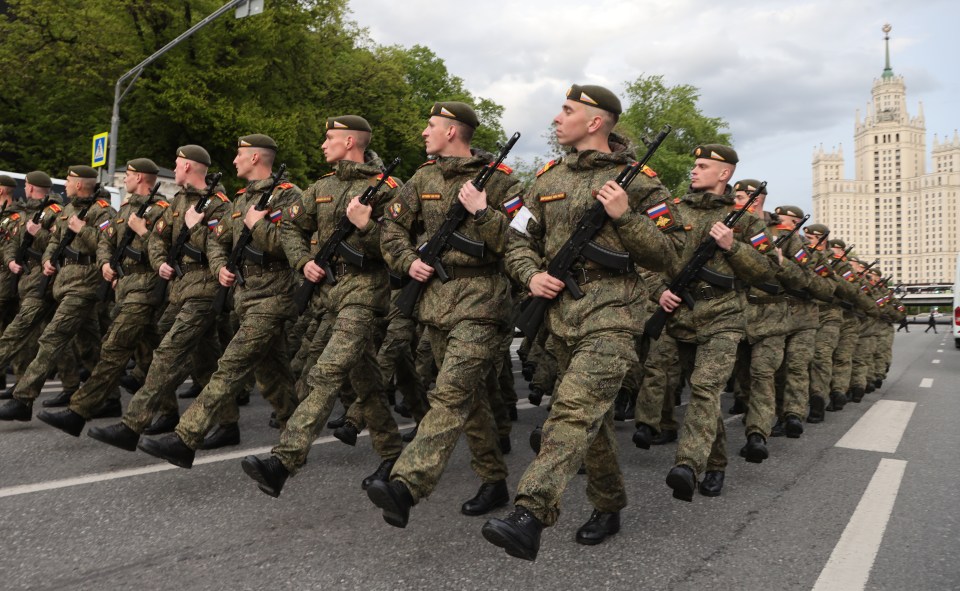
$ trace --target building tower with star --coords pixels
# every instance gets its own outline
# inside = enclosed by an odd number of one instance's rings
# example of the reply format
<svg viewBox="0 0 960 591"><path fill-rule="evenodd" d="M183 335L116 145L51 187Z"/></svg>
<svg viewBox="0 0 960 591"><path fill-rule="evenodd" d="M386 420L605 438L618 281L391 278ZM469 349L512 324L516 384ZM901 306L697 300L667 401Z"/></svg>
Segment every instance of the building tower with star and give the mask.
<svg viewBox="0 0 960 591"><path fill-rule="evenodd" d="M918 104L916 116L908 113L904 78L894 74L890 64L889 37L891 26L883 25L886 59L882 75L873 81L872 96L863 118L857 109L854 130L855 179L844 179L844 159L842 145L834 151L825 151L821 145L813 154L813 195L814 219L831 227L832 234L855 246L855 251L866 260L880 259L879 266L884 275L892 275L895 282L910 285L955 282L957 253L960 249L960 136L955 129L952 138L940 140L934 135L931 156L932 170L926 171L926 134L922 104Z"/></svg>

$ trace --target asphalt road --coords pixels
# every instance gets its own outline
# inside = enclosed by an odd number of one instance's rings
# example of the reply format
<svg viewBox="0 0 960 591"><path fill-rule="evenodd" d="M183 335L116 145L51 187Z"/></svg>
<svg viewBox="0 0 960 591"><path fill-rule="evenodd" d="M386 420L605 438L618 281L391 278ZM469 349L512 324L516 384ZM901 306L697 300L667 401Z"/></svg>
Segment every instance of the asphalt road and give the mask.
<svg viewBox="0 0 960 591"><path fill-rule="evenodd" d="M622 462L630 498L620 533L598 547L576 545L573 534L591 513L584 494L585 477L576 477L565 495L559 524L545 532L537 562L515 560L483 540L479 533L485 518L461 516L458 508L480 485L470 469L466 444L459 444L436 493L413 509L407 529L388 527L358 484L379 463L364 435L353 449L322 433L301 475L289 480L279 500L266 497L241 471L239 458L249 453L264 453L278 438L267 425L269 406L259 397L241 411L242 445L200 454L193 470L177 469L146 455L109 448L84 435L75 440L37 421L0 425L0 589L604 589L960 589L960 513L954 477L960 470L960 415L958 370L960 357L949 334L898 333L893 365L882 390L812 426L800 439L771 439L771 459L759 465L747 464L735 454L744 441L738 417L728 417L728 450L731 460L721 498L695 497L693 504L674 500L663 481L676 451L673 444L643 452L631 445L632 423L618 423ZM526 443L530 430L544 419L546 410L522 404L509 459L511 491L533 455ZM525 398L527 387L517 372L518 393Z"/></svg>

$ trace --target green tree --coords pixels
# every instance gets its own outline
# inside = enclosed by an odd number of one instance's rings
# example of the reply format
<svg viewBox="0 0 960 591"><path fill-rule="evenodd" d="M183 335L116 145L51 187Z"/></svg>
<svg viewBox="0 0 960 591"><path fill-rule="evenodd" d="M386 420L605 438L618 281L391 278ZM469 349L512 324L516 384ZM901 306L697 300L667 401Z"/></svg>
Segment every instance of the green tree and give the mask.
<svg viewBox="0 0 960 591"><path fill-rule="evenodd" d="M729 126L722 118L704 116L697 103L700 97L699 91L696 87L686 84L671 86L665 84L662 75L644 75L626 86L626 101L629 105L622 114L616 130L626 136L638 146L638 152L643 154L643 138L653 139L665 123L671 125L673 130L652 159L650 165L658 174L664 184L676 195L685 194L689 184L689 172L694 161L691 152L697 145L707 143L719 143L731 145L731 135L724 131Z"/></svg>

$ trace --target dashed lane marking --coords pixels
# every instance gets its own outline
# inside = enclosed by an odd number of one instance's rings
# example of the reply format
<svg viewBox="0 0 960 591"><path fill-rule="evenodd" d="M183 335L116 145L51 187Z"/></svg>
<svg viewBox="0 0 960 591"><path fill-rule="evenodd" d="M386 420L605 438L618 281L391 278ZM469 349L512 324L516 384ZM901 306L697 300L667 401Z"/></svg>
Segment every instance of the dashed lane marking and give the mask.
<svg viewBox="0 0 960 591"><path fill-rule="evenodd" d="M932 388L934 381L932 378L923 378L920 383L918 387L925 388Z"/></svg>
<svg viewBox="0 0 960 591"><path fill-rule="evenodd" d="M915 402L887 400L878 400L847 432L835 445L839 447L888 453L894 453L897 448L908 423L916 406Z"/></svg>

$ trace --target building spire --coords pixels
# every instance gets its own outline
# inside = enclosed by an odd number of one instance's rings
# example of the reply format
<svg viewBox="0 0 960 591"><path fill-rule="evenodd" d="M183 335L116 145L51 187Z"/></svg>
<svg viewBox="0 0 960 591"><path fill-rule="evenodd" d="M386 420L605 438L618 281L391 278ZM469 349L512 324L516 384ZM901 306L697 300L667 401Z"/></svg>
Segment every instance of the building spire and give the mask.
<svg viewBox="0 0 960 591"><path fill-rule="evenodd" d="M892 29L891 25L888 23L883 25L882 30L885 36L885 68L882 75L882 79L889 79L893 77L893 74L890 63L889 38L889 34Z"/></svg>

